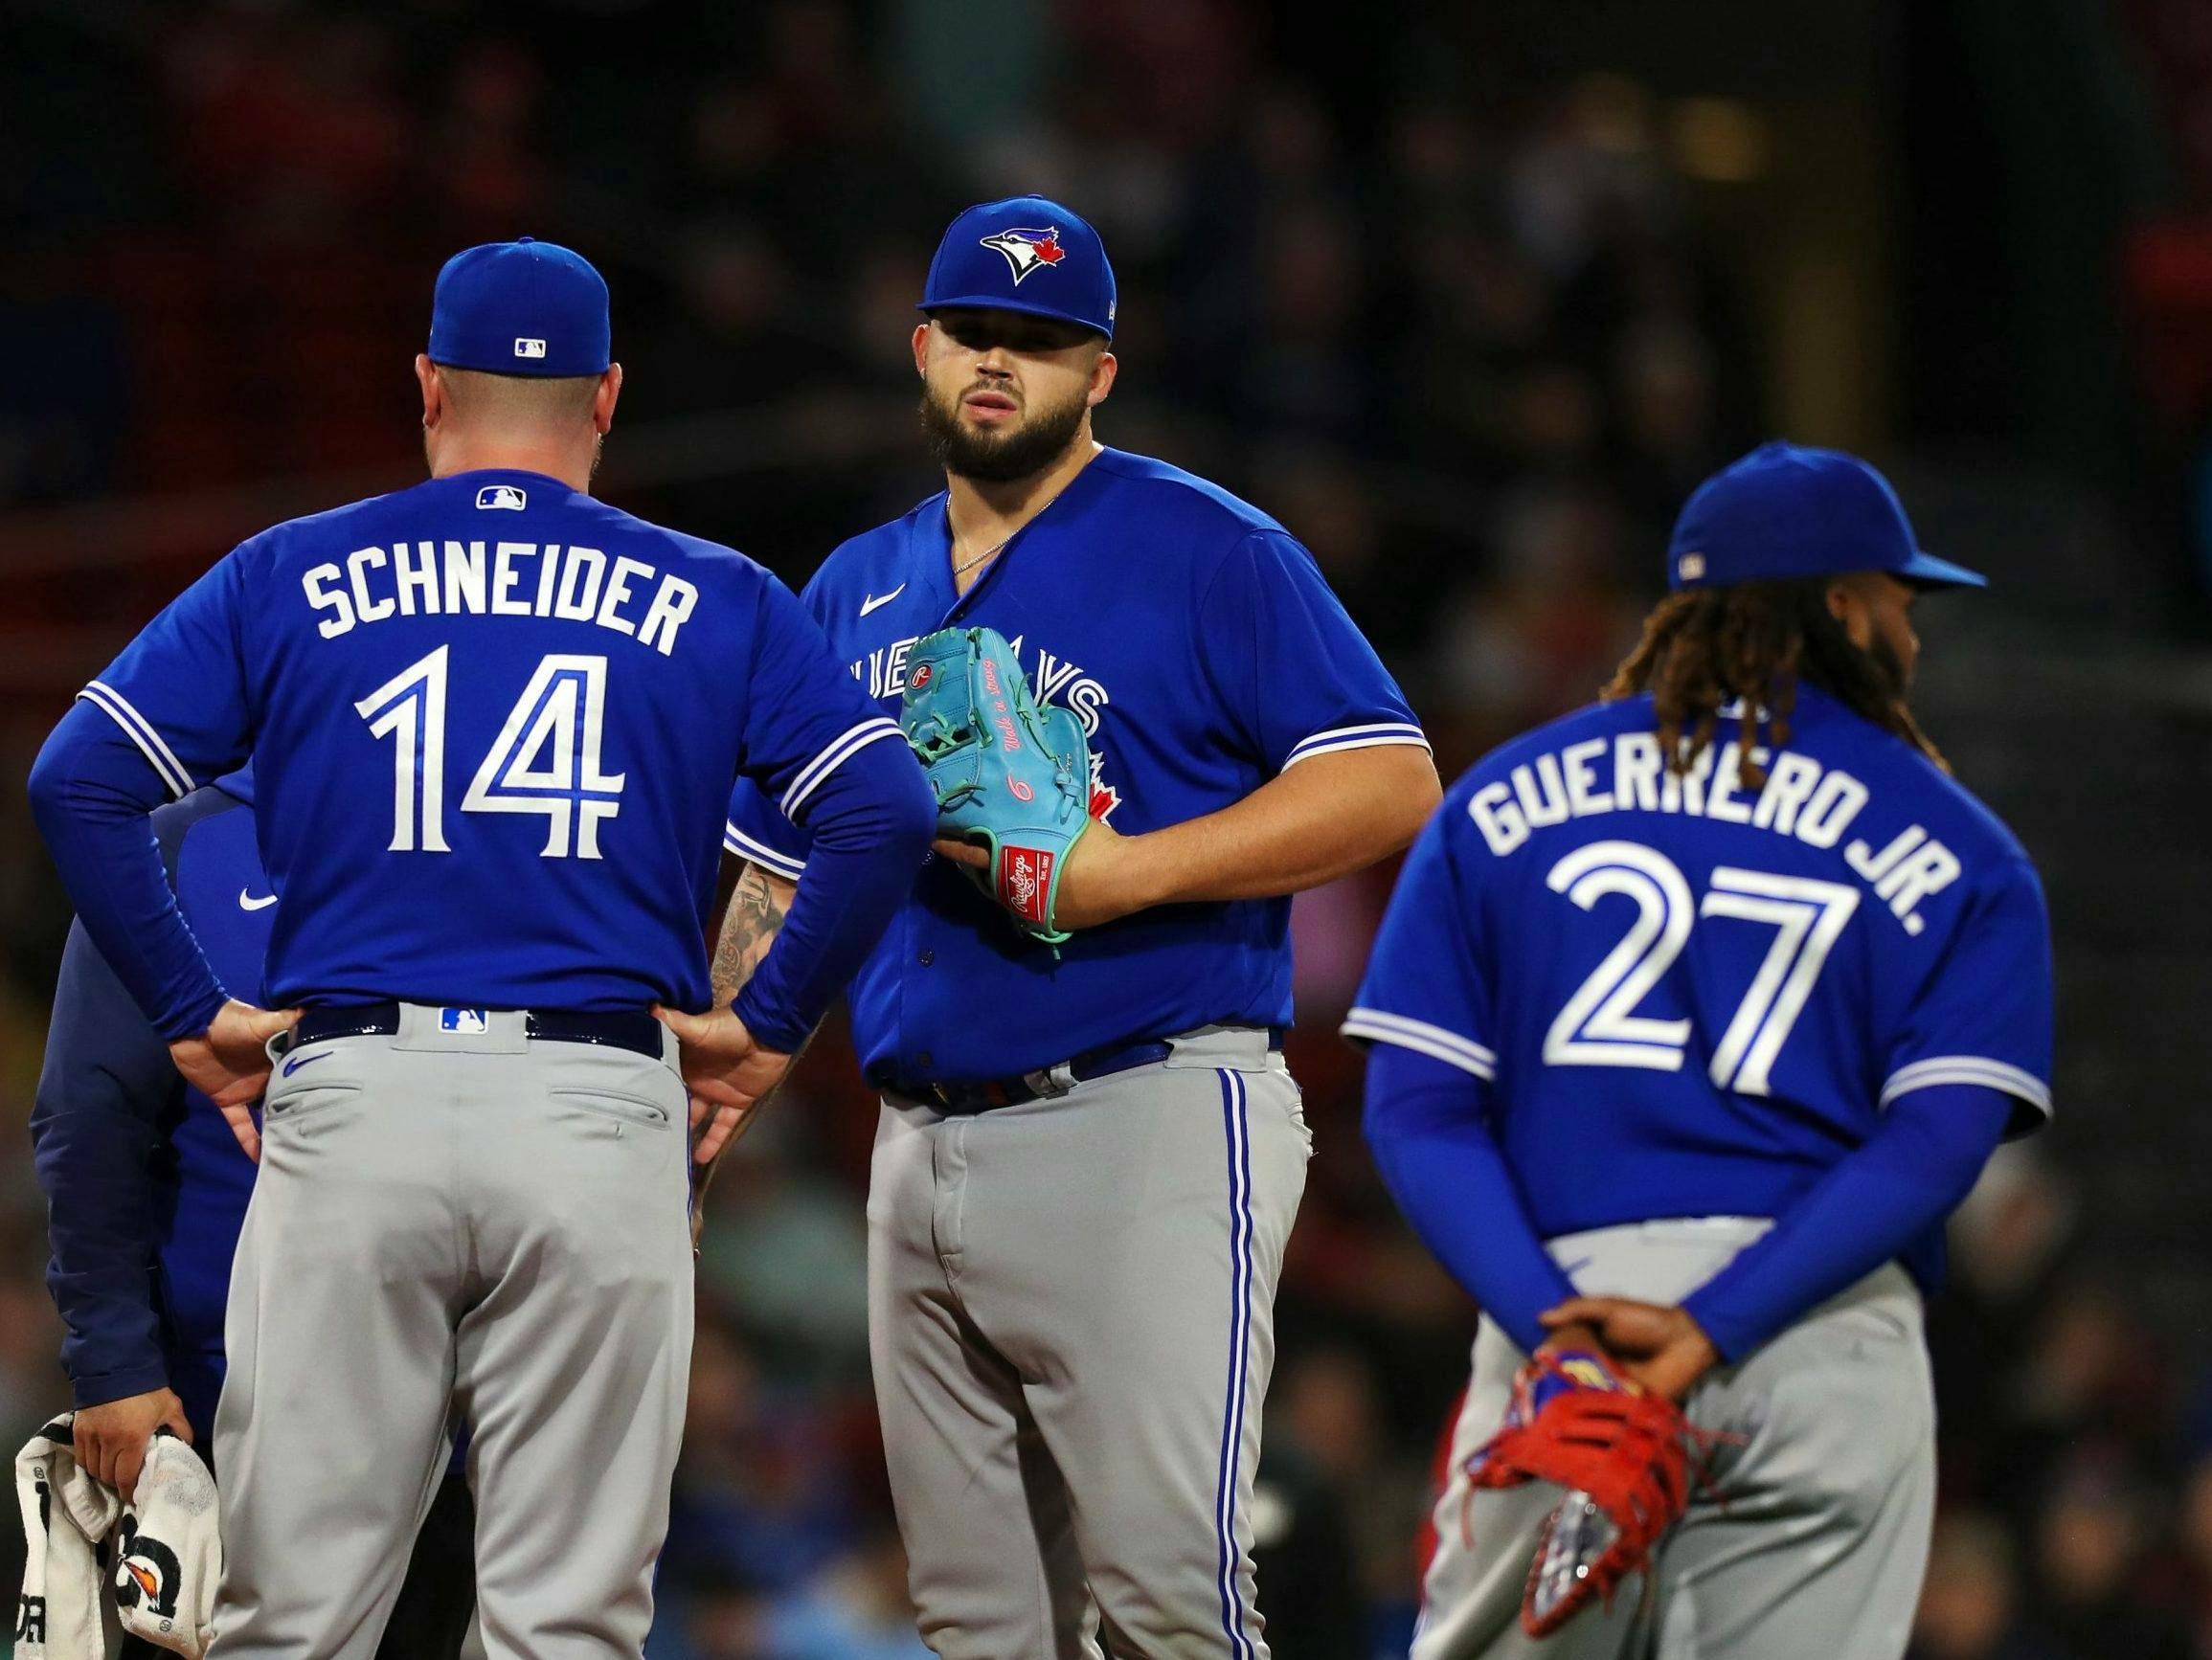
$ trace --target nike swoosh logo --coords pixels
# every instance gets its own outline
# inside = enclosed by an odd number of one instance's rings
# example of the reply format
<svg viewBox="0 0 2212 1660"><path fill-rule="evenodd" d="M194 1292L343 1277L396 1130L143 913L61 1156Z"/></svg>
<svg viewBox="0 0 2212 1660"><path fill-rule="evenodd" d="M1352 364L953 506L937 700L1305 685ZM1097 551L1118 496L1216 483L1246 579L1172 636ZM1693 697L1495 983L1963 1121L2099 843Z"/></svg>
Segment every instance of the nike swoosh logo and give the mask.
<svg viewBox="0 0 2212 1660"><path fill-rule="evenodd" d="M250 896L249 889L242 887L238 899L241 909L250 911L257 911L277 904L278 898L274 893L258 899Z"/></svg>
<svg viewBox="0 0 2212 1660"><path fill-rule="evenodd" d="M907 584L903 582L899 587L881 596L866 595L860 609L859 617L866 617L876 610L889 603L902 594Z"/></svg>
<svg viewBox="0 0 2212 1660"><path fill-rule="evenodd" d="M282 1070L283 1076L288 1077L304 1066L324 1059L331 1058L335 1051L325 1050L319 1053L306 1056L294 1057L286 1061Z"/></svg>

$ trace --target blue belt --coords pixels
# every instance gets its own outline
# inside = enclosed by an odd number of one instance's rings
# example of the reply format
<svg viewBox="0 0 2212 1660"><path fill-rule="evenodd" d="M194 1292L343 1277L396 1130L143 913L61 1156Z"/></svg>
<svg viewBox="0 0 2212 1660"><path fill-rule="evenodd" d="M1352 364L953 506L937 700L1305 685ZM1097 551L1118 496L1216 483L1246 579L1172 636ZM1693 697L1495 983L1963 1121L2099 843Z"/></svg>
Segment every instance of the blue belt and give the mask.
<svg viewBox="0 0 2212 1660"><path fill-rule="evenodd" d="M642 1010L605 1011L523 1010L526 1036L532 1040L583 1043L619 1048L658 1060L663 1056L664 1025L649 1013ZM343 1037L397 1034L400 1022L400 1005L396 1002L307 1009L292 1031L289 1047Z"/></svg>
<svg viewBox="0 0 2212 1660"><path fill-rule="evenodd" d="M1086 1052L1059 1065L1010 1078L963 1083L915 1082L888 1075L877 1081L885 1092L927 1104L947 1116L970 1116L1000 1108L1021 1105L1066 1091L1066 1088L1166 1060L1173 1051L1171 1043L1163 1039L1116 1044ZM1281 1029L1268 1028L1270 1049L1281 1048Z"/></svg>

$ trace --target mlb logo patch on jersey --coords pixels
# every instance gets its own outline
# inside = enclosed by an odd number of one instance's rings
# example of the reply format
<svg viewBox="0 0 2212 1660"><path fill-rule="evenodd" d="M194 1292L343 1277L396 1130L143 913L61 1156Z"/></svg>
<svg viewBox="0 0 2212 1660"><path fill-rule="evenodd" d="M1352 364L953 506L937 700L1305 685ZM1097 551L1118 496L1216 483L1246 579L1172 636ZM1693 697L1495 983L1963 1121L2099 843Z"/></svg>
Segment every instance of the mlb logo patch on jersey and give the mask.
<svg viewBox="0 0 2212 1660"><path fill-rule="evenodd" d="M478 493L475 504L478 509L524 510L527 505L527 493L519 487L503 484L482 486Z"/></svg>
<svg viewBox="0 0 2212 1660"><path fill-rule="evenodd" d="M1036 229L1016 227L981 239L980 245L999 252L1007 259L1016 287L1031 274L1060 262L1067 255L1059 243L1057 227Z"/></svg>
<svg viewBox="0 0 2212 1660"><path fill-rule="evenodd" d="M517 337L514 344L514 356L519 359L545 359L548 353L547 342L540 338Z"/></svg>
<svg viewBox="0 0 2212 1660"><path fill-rule="evenodd" d="M441 1032L464 1035L483 1035L488 1028L486 1010L480 1008L443 1007L439 1010L439 1025Z"/></svg>

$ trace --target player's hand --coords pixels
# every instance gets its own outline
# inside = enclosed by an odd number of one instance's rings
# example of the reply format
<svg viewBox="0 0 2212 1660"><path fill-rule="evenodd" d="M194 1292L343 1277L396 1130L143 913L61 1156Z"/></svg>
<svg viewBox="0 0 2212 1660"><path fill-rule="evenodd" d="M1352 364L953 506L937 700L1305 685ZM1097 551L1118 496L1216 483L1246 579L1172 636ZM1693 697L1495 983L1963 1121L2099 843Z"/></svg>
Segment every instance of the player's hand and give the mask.
<svg viewBox="0 0 2212 1660"><path fill-rule="evenodd" d="M694 1160L709 1165L747 1124L757 1103L779 1083L791 1066L792 1056L761 1047L731 1008L718 1008L706 1015L694 1015L655 1005L652 1013L677 1036L680 1045L680 1068L690 1097L690 1120L694 1135Z"/></svg>
<svg viewBox="0 0 2212 1660"><path fill-rule="evenodd" d="M1144 866L1137 838L1123 836L1102 821L1093 821L1068 852L1052 906L1052 925L1064 931L1095 927L1145 908L1153 902L1142 891ZM932 843L937 854L974 870L989 868L990 855L984 847L955 840L940 839Z"/></svg>
<svg viewBox="0 0 2212 1660"><path fill-rule="evenodd" d="M1719 1354L1694 1318L1682 1309L1614 1297L1574 1297L1541 1314L1541 1322L1557 1337L1571 1331L1592 1335L1624 1374L1648 1390L1679 1403L1704 1374L1721 1362Z"/></svg>
<svg viewBox="0 0 2212 1660"><path fill-rule="evenodd" d="M205 1034L169 1044L172 1062L185 1080L205 1094L219 1108L243 1151L258 1163L260 1138L251 1110L264 1093L272 1066L266 1048L269 1040L297 1024L303 1010L267 1010L232 998L219 1008Z"/></svg>
<svg viewBox="0 0 2212 1660"><path fill-rule="evenodd" d="M165 1425L189 1445L193 1437L178 1396L165 1387L75 1411L73 1450L80 1467L130 1503L154 1433Z"/></svg>

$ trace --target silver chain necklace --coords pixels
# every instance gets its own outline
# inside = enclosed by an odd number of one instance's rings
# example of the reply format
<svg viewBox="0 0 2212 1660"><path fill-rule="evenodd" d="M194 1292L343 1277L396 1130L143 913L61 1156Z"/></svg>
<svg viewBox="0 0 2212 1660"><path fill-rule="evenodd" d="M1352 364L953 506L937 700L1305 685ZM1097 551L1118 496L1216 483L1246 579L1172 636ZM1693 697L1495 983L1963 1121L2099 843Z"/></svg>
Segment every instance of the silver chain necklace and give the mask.
<svg viewBox="0 0 2212 1660"><path fill-rule="evenodd" d="M952 573L956 578L959 575L990 559L1002 550L1018 531L1004 538L997 544L967 561L953 567Z"/></svg>

